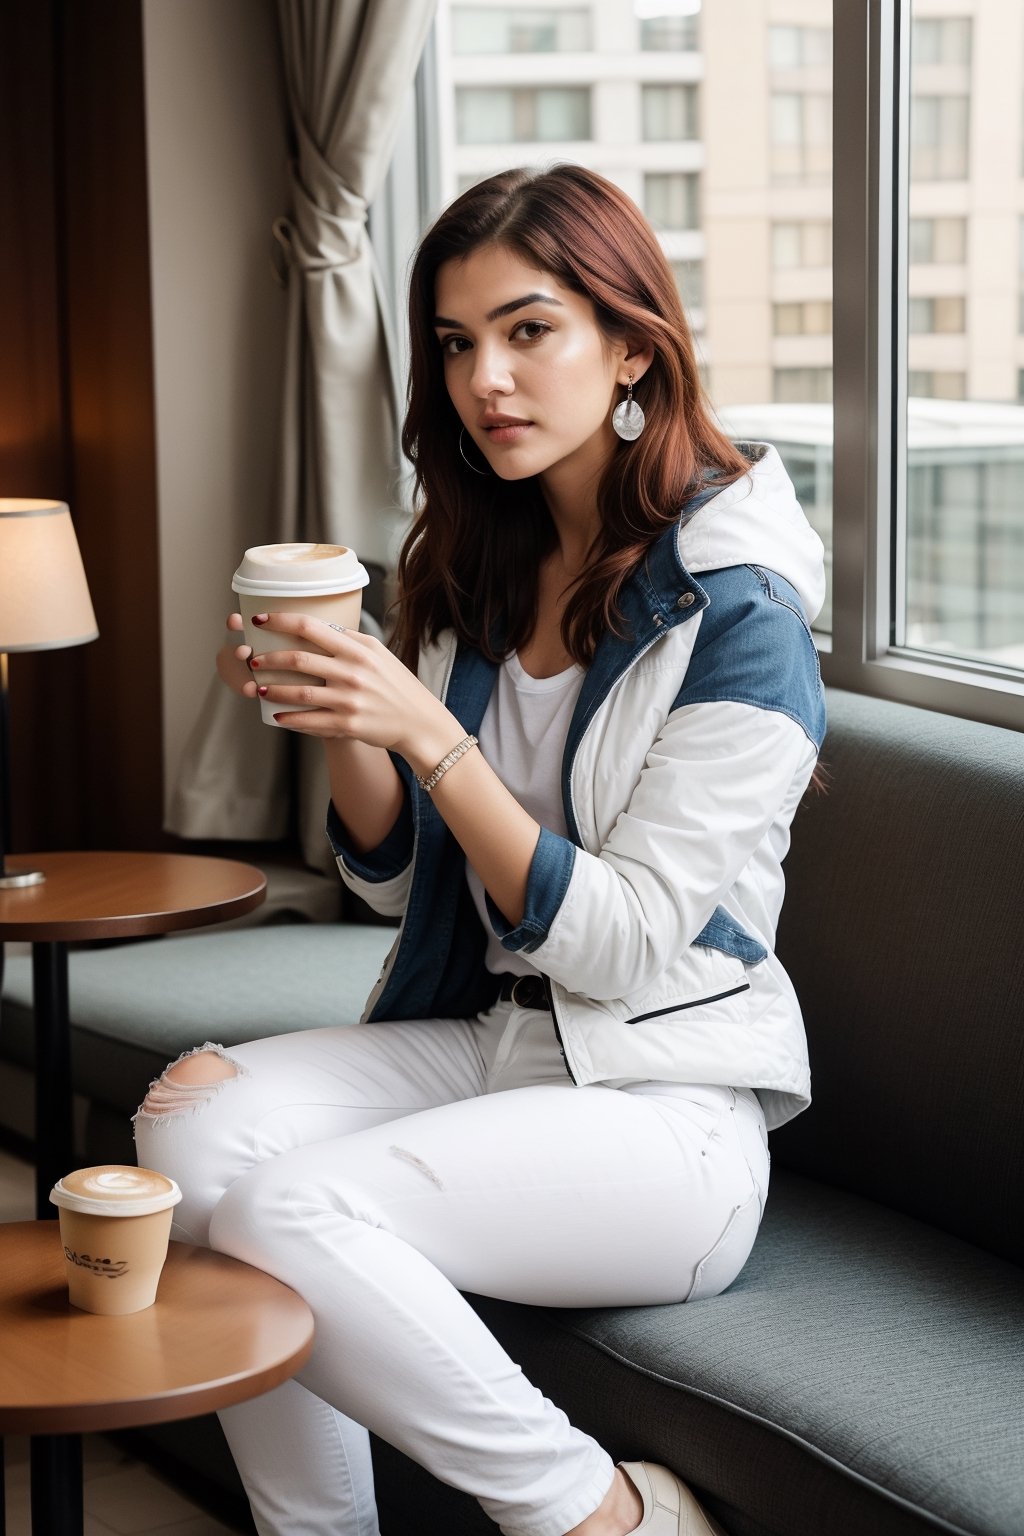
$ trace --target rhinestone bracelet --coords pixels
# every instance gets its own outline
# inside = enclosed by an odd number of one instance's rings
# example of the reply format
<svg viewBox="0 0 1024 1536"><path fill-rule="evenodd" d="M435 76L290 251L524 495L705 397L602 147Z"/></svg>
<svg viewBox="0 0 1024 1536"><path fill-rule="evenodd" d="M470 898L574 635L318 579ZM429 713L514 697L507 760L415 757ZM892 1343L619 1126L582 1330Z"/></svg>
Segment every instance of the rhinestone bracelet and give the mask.
<svg viewBox="0 0 1024 1536"><path fill-rule="evenodd" d="M440 780L448 770L452 766L472 748L478 744L478 738L473 735L468 735L442 758L428 777L423 777L416 775L418 785L425 792L432 792Z"/></svg>

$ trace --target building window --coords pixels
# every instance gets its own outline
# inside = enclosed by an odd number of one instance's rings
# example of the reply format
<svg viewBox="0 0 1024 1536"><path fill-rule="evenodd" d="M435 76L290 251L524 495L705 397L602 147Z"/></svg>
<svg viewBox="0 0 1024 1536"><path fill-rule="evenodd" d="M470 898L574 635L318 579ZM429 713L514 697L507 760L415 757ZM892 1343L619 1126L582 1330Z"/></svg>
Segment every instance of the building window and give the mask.
<svg viewBox="0 0 1024 1536"><path fill-rule="evenodd" d="M829 404L832 400L832 367L781 367L773 369L773 402L781 404Z"/></svg>
<svg viewBox="0 0 1024 1536"><path fill-rule="evenodd" d="M769 26L769 63L773 70L788 70L804 68L829 68L832 62L832 28L810 26Z"/></svg>
<svg viewBox="0 0 1024 1536"><path fill-rule="evenodd" d="M915 94L911 102L910 123L910 143L911 177L915 182L964 179L968 176L969 154L969 97L965 95L933 95Z"/></svg>
<svg viewBox="0 0 1024 1536"><path fill-rule="evenodd" d="M912 67L934 65L952 65L969 66L971 62L971 18L943 17L939 18L915 18L912 23L911 44L911 57Z"/></svg>
<svg viewBox="0 0 1024 1536"><path fill-rule="evenodd" d="M926 218L916 217L909 220L908 252L910 264L963 264L966 260L967 222L964 217L944 217Z"/></svg>
<svg viewBox="0 0 1024 1536"><path fill-rule="evenodd" d="M914 397L932 399L961 400L966 399L966 376L962 371L950 370L908 370L908 394Z"/></svg>
<svg viewBox="0 0 1024 1536"><path fill-rule="evenodd" d="M773 304L773 334L777 336L810 335L830 334L832 327L832 304L828 301L780 302Z"/></svg>
<svg viewBox="0 0 1024 1536"><path fill-rule="evenodd" d="M964 296L947 295L935 297L911 297L908 301L908 333L912 335L945 334L962 334L966 329L966 308Z"/></svg>
<svg viewBox="0 0 1024 1536"><path fill-rule="evenodd" d="M776 222L772 224L772 264L775 269L804 268L828 268L831 264L831 224L827 221L816 220L799 222Z"/></svg>
<svg viewBox="0 0 1024 1536"><path fill-rule="evenodd" d="M799 181L804 182L827 181L831 174L832 132L831 96L824 93L800 92L772 92L770 100L770 138L772 179L777 182Z"/></svg>
<svg viewBox="0 0 1024 1536"><path fill-rule="evenodd" d="M642 85L642 127L643 139L648 142L669 141L679 142L696 139L698 135L697 86L690 84Z"/></svg>
<svg viewBox="0 0 1024 1536"><path fill-rule="evenodd" d="M644 175L644 212L654 228L660 231L696 230L700 226L699 177L696 173L673 172L669 173L649 173Z"/></svg>
<svg viewBox="0 0 1024 1536"><path fill-rule="evenodd" d="M642 20L640 31L640 49L646 52L686 52L698 50L699 42L698 15L684 16L666 16Z"/></svg>
<svg viewBox="0 0 1024 1536"><path fill-rule="evenodd" d="M497 55L523 53L586 52L591 49L590 13L584 9L555 9L504 7L494 9L475 6L457 6L452 9L452 50L455 55Z"/></svg>
<svg viewBox="0 0 1024 1536"><path fill-rule="evenodd" d="M699 331L703 329L704 290L704 271L703 262L699 260L673 260L669 262L684 308L687 312L694 330Z"/></svg>
<svg viewBox="0 0 1024 1536"><path fill-rule="evenodd" d="M585 141L591 138L591 113L590 90L585 87L490 88L460 87L456 91L456 135L458 144L495 144L539 142Z"/></svg>

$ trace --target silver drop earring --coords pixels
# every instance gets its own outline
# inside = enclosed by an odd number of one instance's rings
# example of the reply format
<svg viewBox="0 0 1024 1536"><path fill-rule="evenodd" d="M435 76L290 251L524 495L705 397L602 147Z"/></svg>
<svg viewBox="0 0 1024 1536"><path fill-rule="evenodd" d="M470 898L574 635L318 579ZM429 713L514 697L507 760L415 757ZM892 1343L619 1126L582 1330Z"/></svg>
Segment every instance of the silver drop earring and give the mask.
<svg viewBox="0 0 1024 1536"><path fill-rule="evenodd" d="M460 431L458 443L460 454L463 460L471 470L479 475L486 476L494 472L489 469L480 469L471 462L464 450L463 441L465 430L463 427Z"/></svg>
<svg viewBox="0 0 1024 1536"><path fill-rule="evenodd" d="M633 376L630 373L627 386L627 398L616 406L612 414L613 429L620 438L626 441L633 441L639 437L645 428L645 416L642 409L632 396Z"/></svg>

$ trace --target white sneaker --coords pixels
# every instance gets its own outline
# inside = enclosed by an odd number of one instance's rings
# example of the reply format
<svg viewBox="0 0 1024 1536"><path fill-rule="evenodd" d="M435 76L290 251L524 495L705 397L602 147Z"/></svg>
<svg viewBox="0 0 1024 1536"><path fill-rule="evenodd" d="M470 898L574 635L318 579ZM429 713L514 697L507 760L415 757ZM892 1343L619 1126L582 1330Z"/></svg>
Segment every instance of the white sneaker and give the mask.
<svg viewBox="0 0 1024 1536"><path fill-rule="evenodd" d="M660 1465L644 1462L622 1462L620 1467L635 1485L643 1501L643 1518L636 1530L648 1536L727 1536L723 1528L705 1511L685 1484L670 1470Z"/></svg>

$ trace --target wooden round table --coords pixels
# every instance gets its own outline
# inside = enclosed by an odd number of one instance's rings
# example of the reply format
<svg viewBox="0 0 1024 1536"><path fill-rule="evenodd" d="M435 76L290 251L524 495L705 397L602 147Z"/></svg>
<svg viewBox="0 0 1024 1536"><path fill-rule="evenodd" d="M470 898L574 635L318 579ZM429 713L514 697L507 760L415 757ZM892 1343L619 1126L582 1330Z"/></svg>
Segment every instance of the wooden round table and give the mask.
<svg viewBox="0 0 1024 1536"><path fill-rule="evenodd" d="M291 1377L310 1358L314 1322L308 1305L288 1287L249 1265L189 1244L172 1242L154 1307L123 1317L94 1316L69 1306L59 1231L52 1221L0 1224L0 1432L35 1435L32 1472L33 1532L41 1536L78 1536L82 1528L80 1434L176 1420L222 1408L259 1395Z"/></svg>
<svg viewBox="0 0 1024 1536"><path fill-rule="evenodd" d="M52 1184L72 1167L70 1030L67 943L152 936L226 921L251 911L263 901L267 882L260 869L234 860L183 854L88 851L19 855L17 863L43 872L43 883L0 890L0 941L32 941L36 1100L36 1212L40 1220L56 1214L47 1202Z"/></svg>

